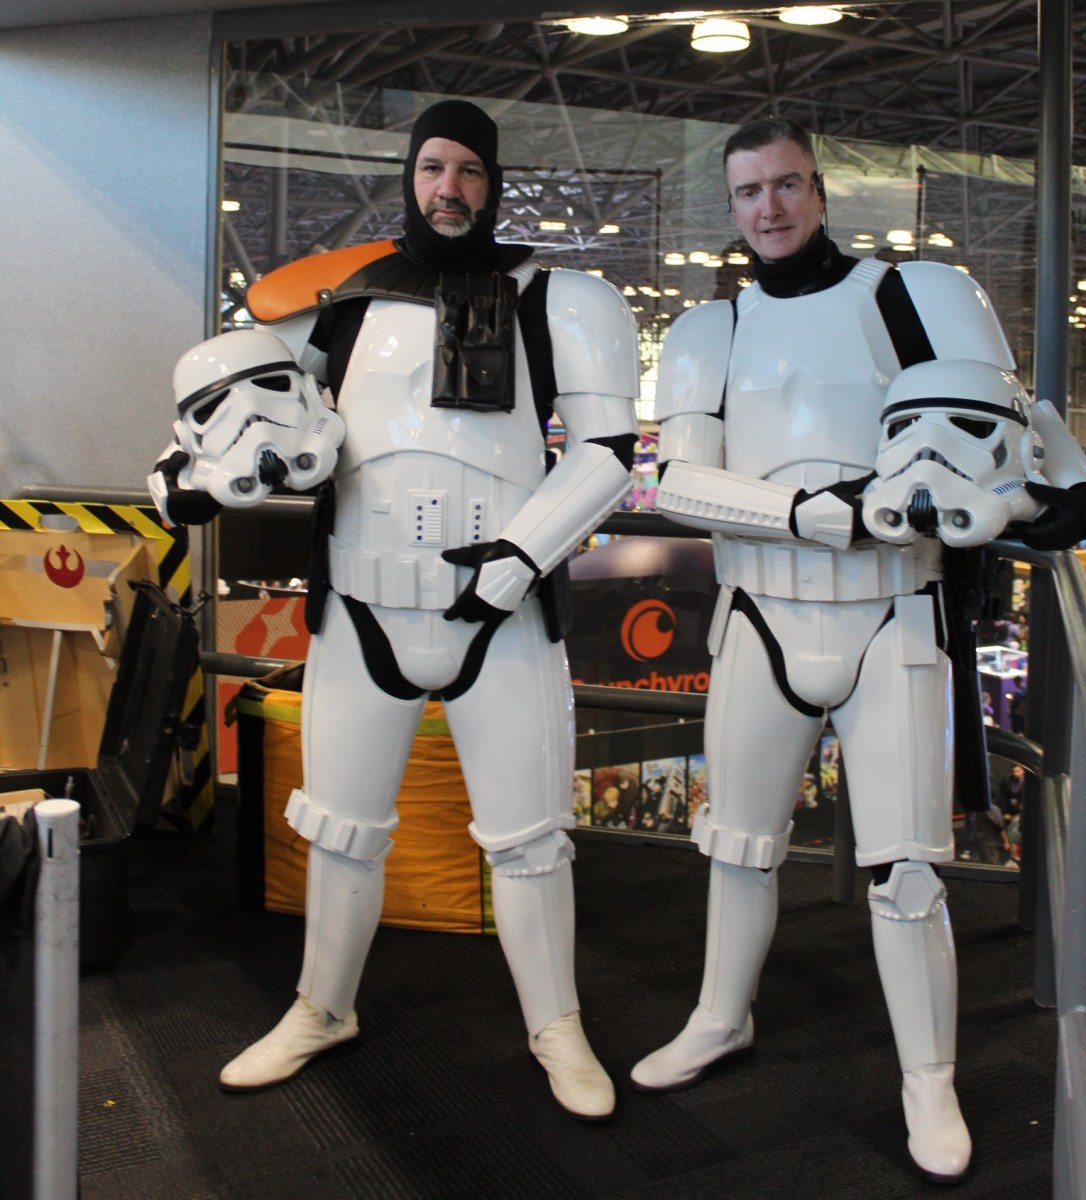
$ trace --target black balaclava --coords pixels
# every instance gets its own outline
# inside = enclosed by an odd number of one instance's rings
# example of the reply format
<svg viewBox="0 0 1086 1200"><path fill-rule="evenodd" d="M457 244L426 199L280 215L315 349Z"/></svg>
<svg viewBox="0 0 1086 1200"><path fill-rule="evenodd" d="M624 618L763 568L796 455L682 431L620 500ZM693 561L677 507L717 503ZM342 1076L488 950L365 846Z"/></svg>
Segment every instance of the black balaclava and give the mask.
<svg viewBox="0 0 1086 1200"><path fill-rule="evenodd" d="M436 103L420 114L413 127L403 175L403 189L405 209L404 235L397 243L401 251L417 265L437 270L483 272L495 269L501 256L494 235L497 212L502 190L502 170L497 160L498 130L492 119L476 105L464 100L448 100ZM423 144L435 136L459 143L477 155L486 169L490 183L486 206L477 214L470 231L456 237L447 237L436 231L422 213L415 198L414 175L417 156Z"/></svg>

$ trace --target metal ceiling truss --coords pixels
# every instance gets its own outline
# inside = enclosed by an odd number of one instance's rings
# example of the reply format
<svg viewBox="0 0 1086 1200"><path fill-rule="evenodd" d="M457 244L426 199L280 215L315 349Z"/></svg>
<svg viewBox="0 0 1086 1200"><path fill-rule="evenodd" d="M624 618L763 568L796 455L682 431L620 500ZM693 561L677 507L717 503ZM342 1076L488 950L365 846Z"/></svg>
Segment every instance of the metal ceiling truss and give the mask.
<svg viewBox="0 0 1086 1200"><path fill-rule="evenodd" d="M719 168L692 180L683 122L699 122L697 153L716 157L733 125L770 113L792 117L823 138L854 144L850 161L871 177L882 169L865 145L926 148L906 186L918 236L934 230L950 233L955 251L990 292L1019 355L1030 345L1036 227L1030 165L1038 149L1037 0L914 0L908 3L852 4L838 25L787 27L764 7L726 13L749 24L751 45L737 54L709 55L690 48L691 21L632 15L627 31L607 38L573 34L560 22L456 23L238 42L227 45L225 192L242 207L225 218L224 257L232 304L241 304L245 282L285 260L350 243L397 235L402 211L399 167L388 155L345 150L344 132L381 130L404 136L414 116L413 93L456 95L484 100L502 125L506 182L500 237L541 244L541 261L601 269L616 285L660 291L640 304L642 321L681 311L682 300L735 293L742 267L668 269L663 254L692 246L723 254L734 235L725 213ZM234 117L290 119L336 135L324 150L315 136L277 158L270 147L236 141ZM1074 278L1086 275L1086 128L1078 127L1072 153L1080 172L1073 199ZM1086 108L1086 12L1072 16L1075 104ZM847 238L864 225L862 209L830 191L830 232ZM538 223L544 217L566 220L566 231L541 234ZM609 223L621 227L617 236L598 232ZM953 167L969 155L970 173Z"/></svg>

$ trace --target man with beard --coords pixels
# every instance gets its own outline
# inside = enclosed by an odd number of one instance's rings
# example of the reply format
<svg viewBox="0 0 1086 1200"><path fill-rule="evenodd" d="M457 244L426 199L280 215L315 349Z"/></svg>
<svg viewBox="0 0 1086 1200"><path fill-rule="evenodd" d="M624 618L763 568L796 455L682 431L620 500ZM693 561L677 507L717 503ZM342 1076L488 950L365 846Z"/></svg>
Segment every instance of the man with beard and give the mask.
<svg viewBox="0 0 1086 1200"><path fill-rule="evenodd" d="M700 1001L680 1035L633 1067L632 1083L648 1093L694 1086L711 1067L753 1044L752 1002L777 919L777 869L786 857L795 790L828 714L840 739L848 777L859 865L871 868L869 901L876 958L903 1074L903 1102L912 1158L925 1177L942 1183L959 1181L970 1162L971 1142L955 1094L956 965L944 890L933 865L951 859L952 657L966 665L957 681L962 698L976 686L975 664L951 645L962 620L945 588L951 567L941 544L983 545L974 517L984 511L996 537L1010 516L1045 510L1022 535L1041 549L1072 544L1086 530L1082 455L1051 407L1029 402L1012 375L1014 361L986 296L967 276L943 264L861 261L842 255L824 231L825 191L808 134L789 120L768 119L742 126L725 145L724 163L730 212L753 252L754 283L736 301L704 304L677 320L664 345L657 392L661 477L656 506L673 519L714 532L722 588L709 637L713 661L705 725L708 797L691 834L711 862L706 957ZM943 438L940 456L926 443L903 457L899 481L925 472L931 488L917 489L904 514L870 501L899 485L874 476L883 454L927 437ZM947 459L958 453L1007 478L987 490ZM966 499L949 512L937 493L954 490ZM1045 480L1040 476L1036 429L1043 432ZM864 523L879 520L879 541Z"/></svg>
<svg viewBox="0 0 1086 1200"><path fill-rule="evenodd" d="M638 388L635 329L626 301L607 282L576 271L540 271L529 247L495 242L494 228L502 186L496 125L476 105L453 99L427 108L413 126L404 172L405 233L397 241L344 249L287 265L251 286L246 303L263 331L274 330L300 368L327 383L345 430L333 474L317 504L325 522L306 607L313 638L306 665L302 722L304 785L291 796L286 819L309 843L305 953L296 1000L278 1026L222 1068L221 1087L242 1092L281 1083L323 1052L359 1036L354 1001L382 907L384 858L392 848L397 789L427 697L441 698L474 810L470 831L491 864L494 919L522 1008L531 1052L547 1071L554 1097L572 1116L599 1121L614 1111L614 1088L583 1035L574 977L574 899L572 879L572 696L564 649L561 577L566 558L627 491L637 428L631 401ZM150 480L163 511L190 514L203 480L173 447ZM183 413L213 422L205 393L230 382L229 364L205 385L178 397ZM568 432L566 452L548 472L544 431L553 410ZM249 331L214 339L210 356L223 362ZM193 353L204 371L209 343ZM258 470L275 472L274 449ZM238 502L254 494L250 477ZM216 493L212 463L206 491Z"/></svg>

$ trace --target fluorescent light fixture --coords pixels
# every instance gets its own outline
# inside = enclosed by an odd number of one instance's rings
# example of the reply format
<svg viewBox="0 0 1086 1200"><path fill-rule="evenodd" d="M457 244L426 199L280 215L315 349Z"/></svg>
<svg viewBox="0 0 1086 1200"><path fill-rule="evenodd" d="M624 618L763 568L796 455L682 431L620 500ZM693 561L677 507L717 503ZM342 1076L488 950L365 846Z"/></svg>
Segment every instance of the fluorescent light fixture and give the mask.
<svg viewBox="0 0 1086 1200"><path fill-rule="evenodd" d="M618 224L608 223L599 227L598 233L603 234L616 234L620 232L620 227Z"/></svg>
<svg viewBox="0 0 1086 1200"><path fill-rule="evenodd" d="M708 251L700 250L693 250L688 256L688 261L691 263L704 263L709 257Z"/></svg>
<svg viewBox="0 0 1086 1200"><path fill-rule="evenodd" d="M683 308L691 308L695 306L697 302L692 299L688 298L683 300Z"/></svg>
<svg viewBox="0 0 1086 1200"><path fill-rule="evenodd" d="M871 233L859 232L854 235L857 241L864 241L873 242L873 236Z"/></svg>
<svg viewBox="0 0 1086 1200"><path fill-rule="evenodd" d="M1086 278L1077 281L1075 287L1080 291L1086 291Z"/></svg>
<svg viewBox="0 0 1086 1200"><path fill-rule="evenodd" d="M680 291L679 288L670 287L663 289L663 294L666 296L672 297L680 295Z"/></svg>
<svg viewBox="0 0 1086 1200"><path fill-rule="evenodd" d="M221 203L221 210L224 212L236 212L240 210L241 206L241 201L225 199Z"/></svg>
<svg viewBox="0 0 1086 1200"><path fill-rule="evenodd" d="M911 245L913 242L913 235L911 231L902 229L890 229L886 235L887 241L894 245Z"/></svg>
<svg viewBox="0 0 1086 1200"><path fill-rule="evenodd" d="M953 240L943 232L936 232L929 235L928 240L929 245L945 248L951 248L954 244Z"/></svg>
<svg viewBox="0 0 1086 1200"><path fill-rule="evenodd" d="M664 263L667 265L683 265L686 261L685 255L680 252L669 252L664 255Z"/></svg>
<svg viewBox="0 0 1086 1200"><path fill-rule="evenodd" d="M839 6L794 5L779 9L779 19L784 23L793 25L810 26L829 24L842 20L843 14Z"/></svg>
<svg viewBox="0 0 1086 1200"><path fill-rule="evenodd" d="M540 231L557 232L566 230L567 226L566 221L554 220L540 220L538 224Z"/></svg>
<svg viewBox="0 0 1086 1200"><path fill-rule="evenodd" d="M710 268L717 269L724 265L724 259L718 256L712 256L706 258L703 265Z"/></svg>
<svg viewBox="0 0 1086 1200"><path fill-rule="evenodd" d="M593 36L608 36L624 32L628 29L629 22L626 16L593 16L587 17L572 18L565 21L566 28L572 32Z"/></svg>
<svg viewBox="0 0 1086 1200"><path fill-rule="evenodd" d="M622 292L623 295L628 297L637 295L637 289L628 284L623 287Z"/></svg>
<svg viewBox="0 0 1086 1200"><path fill-rule="evenodd" d="M740 21L713 17L704 19L694 24L691 35L691 45L696 50L712 53L724 53L741 51L749 46L750 36L748 25Z"/></svg>
<svg viewBox="0 0 1086 1200"><path fill-rule="evenodd" d="M730 265L747 265L750 261L749 256L737 250L732 250L727 256L726 262Z"/></svg>

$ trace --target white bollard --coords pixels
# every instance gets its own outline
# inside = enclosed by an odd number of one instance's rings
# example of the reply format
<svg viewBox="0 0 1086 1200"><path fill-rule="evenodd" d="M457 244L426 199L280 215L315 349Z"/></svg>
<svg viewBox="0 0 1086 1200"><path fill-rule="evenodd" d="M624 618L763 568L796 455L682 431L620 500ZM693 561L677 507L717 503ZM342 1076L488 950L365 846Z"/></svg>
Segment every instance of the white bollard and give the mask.
<svg viewBox="0 0 1086 1200"><path fill-rule="evenodd" d="M33 808L38 829L40 870L35 909L34 1137L33 1154L34 1200L75 1200L77 1194L78 1090L79 893L79 805L75 800L42 800Z"/></svg>

